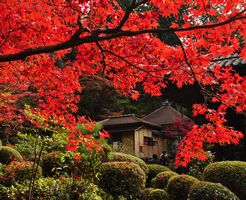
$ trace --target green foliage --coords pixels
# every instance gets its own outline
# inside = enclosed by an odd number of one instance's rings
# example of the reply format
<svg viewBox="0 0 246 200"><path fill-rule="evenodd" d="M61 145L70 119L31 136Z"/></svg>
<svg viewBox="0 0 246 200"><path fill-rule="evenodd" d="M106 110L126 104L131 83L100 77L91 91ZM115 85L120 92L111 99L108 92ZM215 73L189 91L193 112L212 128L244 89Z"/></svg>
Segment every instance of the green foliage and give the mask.
<svg viewBox="0 0 246 200"><path fill-rule="evenodd" d="M121 195L125 196L130 198L134 196L138 196L143 188L144 188L145 184L146 177L144 172L138 165L134 163L124 162L106 162L108 163L103 163L102 174L100 182L100 187L106 192L110 194L114 197Z"/></svg>
<svg viewBox="0 0 246 200"><path fill-rule="evenodd" d="M11 147L7 146L2 146L1 150L0 151L0 162L4 164L8 164L9 163L14 159L18 161L22 161L23 159L21 155L18 151Z"/></svg>
<svg viewBox="0 0 246 200"><path fill-rule="evenodd" d="M42 165L43 174L46 178L48 176L50 177L63 175L66 176L70 176L73 171L71 169L71 172L69 166L73 165L71 157L67 154L62 152L56 151L58 152L52 152L47 154L42 158L42 162L41 167Z"/></svg>
<svg viewBox="0 0 246 200"><path fill-rule="evenodd" d="M105 159L106 155L100 152L98 152L94 150L89 150L85 147L81 146L80 145L79 150L81 156L80 160L76 161L75 156L79 153L67 152L63 152L57 151L46 154L42 159L42 164L41 164L43 171L44 176L58 177L60 176L71 177L73 173L77 175L76 176L82 177L86 179L90 179L92 182L97 181L101 167L102 160Z"/></svg>
<svg viewBox="0 0 246 200"><path fill-rule="evenodd" d="M172 171L169 168L162 165L154 164L148 164L147 166L149 170L147 182L147 186L149 186L151 182L151 181L155 176L161 172L170 171Z"/></svg>
<svg viewBox="0 0 246 200"><path fill-rule="evenodd" d="M119 152L110 152L108 156L108 160L111 162L123 162L121 161L127 162L131 162L139 165L143 171L147 174L148 174L148 168L146 164L142 159L138 158L138 157L123 153Z"/></svg>
<svg viewBox="0 0 246 200"><path fill-rule="evenodd" d="M199 180L191 176L187 175L181 175L177 176L174 176L169 179L167 186L167 191L170 196L170 199L175 200L186 200L189 192L190 187L195 183L199 181Z"/></svg>
<svg viewBox="0 0 246 200"><path fill-rule="evenodd" d="M227 188L222 185L219 183L213 183L201 181L199 182L194 184L191 188L188 196L188 200L229 200L239 200L239 198Z"/></svg>
<svg viewBox="0 0 246 200"><path fill-rule="evenodd" d="M5 186L1 184L0 185L0 199L3 200L8 200L8 197L7 192L8 188Z"/></svg>
<svg viewBox="0 0 246 200"><path fill-rule="evenodd" d="M141 196L141 200L149 200L150 193L153 189L154 191L154 188L147 188L143 190L142 189Z"/></svg>
<svg viewBox="0 0 246 200"><path fill-rule="evenodd" d="M196 159L192 159L190 163L189 164L188 170L189 170L187 174L197 178L200 180L204 179L203 178L203 172L206 166L213 162L214 160L214 156L209 150L207 153L207 157L205 161L198 160Z"/></svg>
<svg viewBox="0 0 246 200"><path fill-rule="evenodd" d="M48 140L49 140L49 137L41 136L38 135L42 132L34 134L29 133L25 133L17 132L18 140L16 144L15 143L15 147L21 154L25 159L26 160L33 161L35 156L35 152L34 154L35 148L35 143L36 145L36 152L40 152L42 144ZM50 145L46 145L43 150L43 154L47 153L47 150Z"/></svg>
<svg viewBox="0 0 246 200"><path fill-rule="evenodd" d="M55 179L50 177L48 178L44 178L38 179L34 186L33 195L33 199L38 200L72 200L70 199L77 200L102 200L98 194L99 188L95 185L88 182L84 180L62 179ZM6 192L8 196L8 200L27 199L28 195L29 187L29 183L30 182L26 181L22 183L16 183L7 189L5 186L4 191L6 195Z"/></svg>
<svg viewBox="0 0 246 200"><path fill-rule="evenodd" d="M167 172L162 172L156 175L156 177L152 179L151 184L152 187L157 188L163 189L166 188L168 181L171 177L179 175L175 172L171 171L165 171Z"/></svg>
<svg viewBox="0 0 246 200"><path fill-rule="evenodd" d="M148 200L167 200L169 199L168 196L167 192L165 190L161 189L153 189L152 191L151 189Z"/></svg>
<svg viewBox="0 0 246 200"><path fill-rule="evenodd" d="M22 182L26 180L30 180L32 176L33 162L28 161L24 161L18 162L19 161L14 161L12 162L4 168L3 175L0 179L0 183L5 185L8 186L12 185L15 182ZM42 176L42 170L40 166L38 166L37 174L36 177L38 178ZM35 167L36 169L36 166Z"/></svg>
<svg viewBox="0 0 246 200"><path fill-rule="evenodd" d="M210 164L205 168L204 173L204 180L212 182L220 183L228 188L233 192L241 199L246 199L246 162L240 161L224 161L220 162L217 162Z"/></svg>

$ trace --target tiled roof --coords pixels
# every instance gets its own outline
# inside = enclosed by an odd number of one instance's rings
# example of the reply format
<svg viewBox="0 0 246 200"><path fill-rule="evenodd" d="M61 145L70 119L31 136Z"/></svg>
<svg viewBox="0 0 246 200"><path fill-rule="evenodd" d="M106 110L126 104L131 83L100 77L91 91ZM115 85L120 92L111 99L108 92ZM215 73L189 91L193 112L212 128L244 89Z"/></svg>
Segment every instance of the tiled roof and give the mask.
<svg viewBox="0 0 246 200"><path fill-rule="evenodd" d="M148 116L143 117L142 119L153 123L161 125L172 124L174 123L176 119L182 117L183 119L191 121L187 116L183 115L179 112L173 108L169 105L163 105L163 106L147 115Z"/></svg>
<svg viewBox="0 0 246 200"><path fill-rule="evenodd" d="M222 67L229 66L234 66L245 65L246 63L246 59L242 58L236 53L235 54L227 56L228 57L223 57L217 58L212 60L212 62L214 62L211 66L211 68L215 67L216 64L218 64Z"/></svg>
<svg viewBox="0 0 246 200"><path fill-rule="evenodd" d="M104 127L115 126L126 126L141 125L145 125L154 128L160 129L161 127L157 124L147 121L143 119L141 119L132 114L128 115L124 115L116 116L112 116L107 119L100 121L101 125L102 123Z"/></svg>

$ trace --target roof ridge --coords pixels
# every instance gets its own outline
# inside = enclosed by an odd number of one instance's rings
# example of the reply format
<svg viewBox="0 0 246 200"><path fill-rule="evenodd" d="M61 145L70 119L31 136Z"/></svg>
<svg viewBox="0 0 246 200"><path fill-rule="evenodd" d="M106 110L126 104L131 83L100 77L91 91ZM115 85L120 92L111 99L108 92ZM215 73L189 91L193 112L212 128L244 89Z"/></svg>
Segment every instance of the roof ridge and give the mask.
<svg viewBox="0 0 246 200"><path fill-rule="evenodd" d="M114 118L127 117L134 116L135 118L135 114L122 114L124 115L111 116L107 117L110 118Z"/></svg>
<svg viewBox="0 0 246 200"><path fill-rule="evenodd" d="M158 108L150 113L143 117L141 118L144 119L150 115L157 112L165 107L169 107L168 106L171 107L172 106L167 105L167 106L164 106L162 104L162 106Z"/></svg>

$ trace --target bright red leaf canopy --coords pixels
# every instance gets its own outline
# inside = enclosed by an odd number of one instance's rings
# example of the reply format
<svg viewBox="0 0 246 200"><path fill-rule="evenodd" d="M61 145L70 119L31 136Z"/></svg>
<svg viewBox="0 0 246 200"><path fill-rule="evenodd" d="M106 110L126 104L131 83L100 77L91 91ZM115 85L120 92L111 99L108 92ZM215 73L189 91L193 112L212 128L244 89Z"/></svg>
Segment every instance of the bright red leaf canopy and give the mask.
<svg viewBox="0 0 246 200"><path fill-rule="evenodd" d="M220 56L227 56L235 52L240 52L240 56L245 57L245 51L243 47L245 32L245 7L244 0L165 0L132 0L126 9L122 9L118 2L113 0L0 0L0 85L1 89L0 98L0 120L17 118L23 114L15 102L29 95L38 102L33 111L39 113L48 120L52 118L57 120L73 132L76 121L74 115L79 98L76 94L82 90L78 78L85 75L103 76L112 82L115 87L123 93L131 95L135 100L139 95L135 85L142 84L144 91L153 95L161 95L161 89L166 87L168 82L174 83L179 87L188 84L198 83L205 98L204 104L194 105L194 115L203 114L209 122L201 126L194 126L184 139L179 148L176 164L186 165L192 157L202 159L206 158L203 148L204 142L215 143L237 143L243 134L223 125L226 123L225 114L228 108L235 109L238 113L245 111L246 85L245 78L240 76L228 67L222 68L218 66L210 69L211 60ZM156 33L162 34L175 33L180 40L180 44L175 46L169 46L156 37ZM76 47L77 55L75 61L67 62L62 68L55 65L56 61L70 51L72 47ZM160 16L164 17L173 16L176 20L182 18L180 23L173 23L170 28L160 28L158 21ZM209 109L207 105L208 101L217 102L219 109ZM74 135L69 138L73 141ZM178 14L183 10L183 15Z"/></svg>

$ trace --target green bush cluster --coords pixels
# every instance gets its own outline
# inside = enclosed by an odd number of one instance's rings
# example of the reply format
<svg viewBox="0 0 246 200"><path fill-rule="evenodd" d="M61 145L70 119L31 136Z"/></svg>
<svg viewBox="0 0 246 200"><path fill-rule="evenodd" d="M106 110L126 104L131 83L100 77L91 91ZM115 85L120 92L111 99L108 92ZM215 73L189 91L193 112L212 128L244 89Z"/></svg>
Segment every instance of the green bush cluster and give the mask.
<svg viewBox="0 0 246 200"><path fill-rule="evenodd" d="M7 146L1 146L0 151L0 163L7 164L8 164L14 159L18 161L22 161L23 159L21 155L18 151L11 147Z"/></svg>
<svg viewBox="0 0 246 200"><path fill-rule="evenodd" d="M131 162L139 165L143 171L147 174L148 174L148 168L146 164L142 159L138 158L138 157L123 153L119 152L110 152L108 156L108 160L106 161L113 162Z"/></svg>
<svg viewBox="0 0 246 200"><path fill-rule="evenodd" d="M163 189L166 188L168 181L171 177L179 175L175 172L171 171L165 171L167 172L162 172L156 175L156 177L152 179L151 184L152 187L157 188Z"/></svg>
<svg viewBox="0 0 246 200"><path fill-rule="evenodd" d="M239 200L239 198L227 188L219 183L214 183L202 181L195 183L191 188L188 196L188 200Z"/></svg>
<svg viewBox="0 0 246 200"><path fill-rule="evenodd" d="M38 200L72 200L70 199L77 200L103 200L98 194L99 188L95 185L90 183L83 180L61 179L56 179L49 177L45 178L38 179L34 186L33 193L33 199ZM21 183L16 183L10 187L0 187L0 197L1 195L7 200L28 199L29 187L29 181L25 181Z"/></svg>
<svg viewBox="0 0 246 200"><path fill-rule="evenodd" d="M148 169L149 171L147 181L147 186L150 186L151 182L152 179L158 174L162 172L168 171L172 171L169 168L162 165L154 164L147 164Z"/></svg>
<svg viewBox="0 0 246 200"><path fill-rule="evenodd" d="M220 162L217 162L210 164L205 168L204 173L204 180L217 183L220 183L225 186L233 192L241 199L246 199L246 162L240 161L224 161Z"/></svg>
<svg viewBox="0 0 246 200"><path fill-rule="evenodd" d="M170 199L175 200L186 200L191 186L195 183L199 181L199 180L191 176L187 175L180 175L178 176L174 176L169 179L167 186L167 191L170 196Z"/></svg>
<svg viewBox="0 0 246 200"><path fill-rule="evenodd" d="M167 192L165 190L161 189L154 189L150 191L149 198L146 200L167 200L169 199L168 196Z"/></svg>
<svg viewBox="0 0 246 200"><path fill-rule="evenodd" d="M108 163L103 163L102 170L102 175L100 181L100 187L106 192L110 194L114 197L121 195L125 196L126 197L136 196L140 194L141 190L144 188L145 184L146 176L143 170L138 165L134 163L124 162L106 162Z"/></svg>
<svg viewBox="0 0 246 200"><path fill-rule="evenodd" d="M0 183L7 186L14 184L14 182L22 182L26 180L30 180L32 178L33 174L32 175L33 166L33 162L27 161L20 161L22 162L17 161L13 161L8 165L6 165L3 171L3 175L0 179ZM37 171L36 177L38 178L42 176L42 170L40 166L38 166ZM36 166L35 167L36 169Z"/></svg>
<svg viewBox="0 0 246 200"><path fill-rule="evenodd" d="M149 200L149 196L151 191L155 189L153 188L145 188L145 189L141 191L141 200Z"/></svg>

